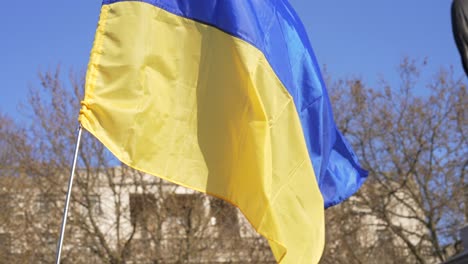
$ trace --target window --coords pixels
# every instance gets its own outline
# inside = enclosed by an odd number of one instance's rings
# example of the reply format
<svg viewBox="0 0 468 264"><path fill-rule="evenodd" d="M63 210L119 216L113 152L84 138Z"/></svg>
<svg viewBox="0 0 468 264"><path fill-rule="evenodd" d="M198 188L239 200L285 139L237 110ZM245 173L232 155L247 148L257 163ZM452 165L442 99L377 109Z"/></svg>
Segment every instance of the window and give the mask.
<svg viewBox="0 0 468 264"><path fill-rule="evenodd" d="M3 193L1 194L0 195L0 209L3 215L9 215L12 213L13 207L13 196L7 193Z"/></svg>
<svg viewBox="0 0 468 264"><path fill-rule="evenodd" d="M91 195L88 197L89 201L89 210L95 215L101 215L102 213L101 200L99 195Z"/></svg>
<svg viewBox="0 0 468 264"><path fill-rule="evenodd" d="M49 194L41 194L38 199L37 201L38 211L41 213L46 214L48 213L56 207L56 199L55 195Z"/></svg>
<svg viewBox="0 0 468 264"><path fill-rule="evenodd" d="M163 201L161 211L164 212L162 231L165 236L173 238L184 238L188 236L204 235L203 228L206 228L207 214L204 205L204 200L203 196L197 193L195 194L185 193L183 194L173 193L166 196Z"/></svg>
<svg viewBox="0 0 468 264"><path fill-rule="evenodd" d="M10 256L11 252L11 235L8 233L0 233L0 259L4 259Z"/></svg>
<svg viewBox="0 0 468 264"><path fill-rule="evenodd" d="M203 214L203 205L202 196L199 194L172 194L167 196L164 200L165 207L168 217L186 218L193 214Z"/></svg>
<svg viewBox="0 0 468 264"><path fill-rule="evenodd" d="M220 234L226 234L226 237L235 237L240 236L239 229L239 222L236 208L228 203L220 199L216 198L210 198L210 216L215 219L214 223L216 226Z"/></svg>
<svg viewBox="0 0 468 264"><path fill-rule="evenodd" d="M56 237L53 233L47 232L43 232L42 235L41 241L43 241L43 246L53 252L56 249L58 241L58 237Z"/></svg>
<svg viewBox="0 0 468 264"><path fill-rule="evenodd" d="M151 215L157 213L157 202L155 196L151 194L130 194L129 198L131 219L132 224L137 225L141 225L146 226Z"/></svg>

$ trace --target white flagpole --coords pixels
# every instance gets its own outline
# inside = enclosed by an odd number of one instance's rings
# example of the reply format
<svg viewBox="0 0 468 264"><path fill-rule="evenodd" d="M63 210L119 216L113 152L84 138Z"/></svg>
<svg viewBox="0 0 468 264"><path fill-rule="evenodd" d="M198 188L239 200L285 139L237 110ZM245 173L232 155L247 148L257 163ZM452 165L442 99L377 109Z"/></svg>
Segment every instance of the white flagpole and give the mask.
<svg viewBox="0 0 468 264"><path fill-rule="evenodd" d="M56 264L60 264L60 260L63 242L63 241L67 219L68 211L72 188L74 175L76 166L79 148L81 138L82 128L81 123L78 130L77 142L76 143L73 162L70 175L67 194L65 203L63 216L62 220L61 231L57 247Z"/></svg>

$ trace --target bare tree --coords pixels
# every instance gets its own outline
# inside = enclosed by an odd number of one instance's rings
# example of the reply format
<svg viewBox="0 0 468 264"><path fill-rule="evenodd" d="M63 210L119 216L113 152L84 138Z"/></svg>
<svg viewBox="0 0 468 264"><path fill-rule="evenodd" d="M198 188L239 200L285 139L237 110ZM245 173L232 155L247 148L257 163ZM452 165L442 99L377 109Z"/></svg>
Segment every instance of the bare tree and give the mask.
<svg viewBox="0 0 468 264"><path fill-rule="evenodd" d="M465 84L460 80L454 79L451 71L442 71L426 84L421 84L419 77L419 68L413 60L405 59L400 66L400 87L391 87L384 81L380 89L367 88L360 79L341 81L331 84L335 112L340 128L351 142L364 165L370 172L368 181L359 194L343 204L327 211L329 242L323 263L439 263L458 250L452 246L457 243L458 229L463 225L463 189L465 173L468 160L468 151L466 138L467 124L465 119L468 102ZM425 92L419 95L415 94L416 88Z"/></svg>

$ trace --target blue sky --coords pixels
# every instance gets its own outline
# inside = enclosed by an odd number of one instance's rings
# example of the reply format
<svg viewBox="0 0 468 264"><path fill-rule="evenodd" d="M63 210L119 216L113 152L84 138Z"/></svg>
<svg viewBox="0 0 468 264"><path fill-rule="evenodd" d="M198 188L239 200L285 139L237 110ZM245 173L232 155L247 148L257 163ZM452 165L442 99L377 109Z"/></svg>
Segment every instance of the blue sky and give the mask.
<svg viewBox="0 0 468 264"><path fill-rule="evenodd" d="M303 21L306 27L320 65L327 65L327 70L334 78L361 77L368 84L375 85L382 76L393 84L398 82L396 67L404 56L422 60L426 57L429 63L428 72L434 74L441 67L454 66L456 76L463 76L458 54L452 36L450 20L450 9L451 1L395 0L329 0L325 1L303 0L291 0ZM17 113L18 102L24 102L29 86L38 85L37 73L41 70L54 69L59 63L65 73L71 68L82 72L86 67L99 14L101 0L79 0L73 1L51 0L41 1L5 1L0 12L0 30L2 37L0 41L0 76L1 84L0 111L16 118L21 119ZM428 79L430 75L422 77Z"/></svg>

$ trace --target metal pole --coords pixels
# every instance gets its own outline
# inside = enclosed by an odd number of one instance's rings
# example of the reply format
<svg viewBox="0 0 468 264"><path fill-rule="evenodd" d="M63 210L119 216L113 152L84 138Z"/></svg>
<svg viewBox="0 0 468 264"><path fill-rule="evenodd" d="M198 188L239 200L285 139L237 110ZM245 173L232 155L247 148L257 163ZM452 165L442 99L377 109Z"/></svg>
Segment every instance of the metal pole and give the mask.
<svg viewBox="0 0 468 264"><path fill-rule="evenodd" d="M77 141L76 143L73 162L71 170L66 198L63 216L62 220L61 231L57 247L56 264L59 264L60 262L61 253L62 249L63 241L67 219L69 205L71 194L72 188L75 169L77 161L78 154L81 137L82 130L82 126L80 124L78 131Z"/></svg>

